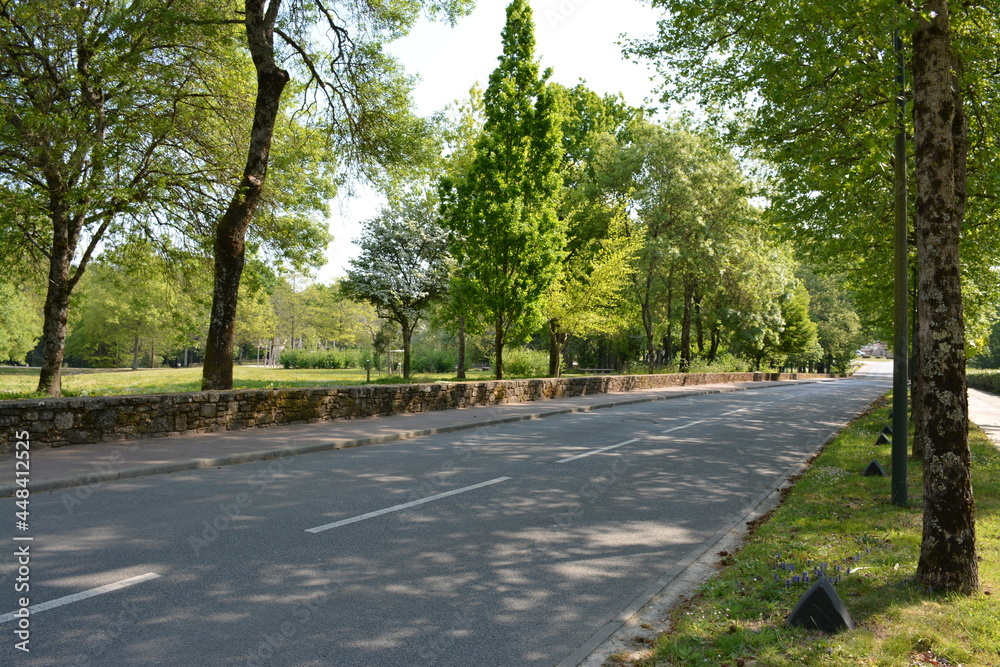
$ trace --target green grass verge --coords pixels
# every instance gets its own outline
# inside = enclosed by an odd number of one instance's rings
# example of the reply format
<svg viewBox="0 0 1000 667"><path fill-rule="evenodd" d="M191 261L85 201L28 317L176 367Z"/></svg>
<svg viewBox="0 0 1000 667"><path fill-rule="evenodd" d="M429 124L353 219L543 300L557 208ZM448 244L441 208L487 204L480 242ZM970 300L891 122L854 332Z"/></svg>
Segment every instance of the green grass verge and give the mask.
<svg viewBox="0 0 1000 667"><path fill-rule="evenodd" d="M844 430L788 492L786 501L765 521L756 525L742 550L724 558L720 574L702 587L693 601L673 612L671 627L642 658L629 660L615 655L608 665L687 665L736 666L867 665L900 667L925 664L995 666L1000 663L1000 453L976 427L970 430L977 515L977 533L982 591L970 597L927 594L912 583L921 541L921 464L909 462L909 508L899 508L890 504L890 478L862 477L861 472L873 458L888 468L889 448L873 446L881 428L889 422L889 404L881 398L873 409ZM818 567L841 579L835 586L858 627L832 636L785 627L784 619L810 584L794 580Z"/></svg>
<svg viewBox="0 0 1000 667"><path fill-rule="evenodd" d="M66 396L189 392L200 390L202 368L165 369L125 370L65 369L62 380L63 392ZM235 366L233 389L253 389L279 387L349 386L367 383L365 371L356 369L294 369ZM0 399L29 398L39 396L33 392L37 386L39 370L35 368L0 367ZM455 379L453 374L415 375L413 382L435 382ZM403 379L397 375L388 377L372 372L372 383L402 383ZM490 373L468 371L469 380L490 379Z"/></svg>

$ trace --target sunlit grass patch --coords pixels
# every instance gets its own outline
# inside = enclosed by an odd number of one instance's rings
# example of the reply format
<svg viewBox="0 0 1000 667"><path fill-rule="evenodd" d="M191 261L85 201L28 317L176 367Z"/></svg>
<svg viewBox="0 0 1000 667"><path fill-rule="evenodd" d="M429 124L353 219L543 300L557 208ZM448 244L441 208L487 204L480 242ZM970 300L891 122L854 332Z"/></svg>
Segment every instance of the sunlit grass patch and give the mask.
<svg viewBox="0 0 1000 667"><path fill-rule="evenodd" d="M200 391L202 368L162 368L136 370L114 369L65 369L62 380L64 396L142 394ZM364 369L291 369L251 366L234 366L233 389L261 389L285 387L301 387L346 386L364 384L369 380ZM39 368L0 367L0 400L42 397L34 392L38 382ZM382 384L405 382L403 378L373 371L370 382ZM413 377L412 382L434 382L455 379L453 374L428 374ZM490 379L491 375L487 372L468 371L468 380Z"/></svg>
<svg viewBox="0 0 1000 667"><path fill-rule="evenodd" d="M671 631L658 639L651 658L616 664L737 666L862 665L904 666L925 664L1000 665L1000 473L1000 453L975 427L970 432L977 511L977 531L982 591L970 597L926 594L913 583L921 539L921 465L911 460L909 468L910 505L903 509L890 504L890 477L863 477L861 473L873 458L889 469L890 447L873 445L880 431L890 421L887 401L879 400L873 410L843 430L788 493L786 501L757 529L738 553L727 557L719 575L703 586L695 600L674 612ZM785 627L785 619L800 597L821 573L831 579L857 626L855 630L832 635Z"/></svg>

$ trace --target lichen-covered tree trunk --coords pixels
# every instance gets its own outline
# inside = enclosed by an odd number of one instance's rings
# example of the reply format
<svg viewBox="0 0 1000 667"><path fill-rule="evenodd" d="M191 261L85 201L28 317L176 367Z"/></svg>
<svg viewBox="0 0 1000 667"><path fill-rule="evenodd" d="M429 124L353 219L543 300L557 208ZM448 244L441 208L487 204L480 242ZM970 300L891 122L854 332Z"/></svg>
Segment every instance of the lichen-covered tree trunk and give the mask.
<svg viewBox="0 0 1000 667"><path fill-rule="evenodd" d="M274 0L265 8L265 0L247 0L245 20L249 48L257 73L257 96L247 160L242 179L217 229L215 243L213 302L203 370L202 389L232 389L233 357L236 311L240 281L245 262L245 241L246 233L260 199L267 171L270 150L282 92L289 79L288 73L276 65L274 57L273 32L280 0Z"/></svg>
<svg viewBox="0 0 1000 667"><path fill-rule="evenodd" d="M914 112L917 188L917 242L919 258L918 356L924 383L920 419L915 426L924 443L924 508L922 545L916 580L927 589L969 594L979 588L970 457L967 436L967 408L961 280L958 249L963 214L965 141L964 120L956 89L947 0L928 0L921 8L923 17L914 32Z"/></svg>
<svg viewBox="0 0 1000 667"><path fill-rule="evenodd" d="M915 424L922 421L923 407L923 402L922 398L924 389L923 373L919 366L922 360L919 354L919 315L918 311L919 297L919 291L911 293L912 313L912 331L911 335L912 347L912 353L910 369L911 392L910 419ZM912 440L911 457L917 461L922 461L925 448L924 443L926 432L915 430L914 436ZM912 269L915 273L919 264L919 256L917 256L917 265Z"/></svg>

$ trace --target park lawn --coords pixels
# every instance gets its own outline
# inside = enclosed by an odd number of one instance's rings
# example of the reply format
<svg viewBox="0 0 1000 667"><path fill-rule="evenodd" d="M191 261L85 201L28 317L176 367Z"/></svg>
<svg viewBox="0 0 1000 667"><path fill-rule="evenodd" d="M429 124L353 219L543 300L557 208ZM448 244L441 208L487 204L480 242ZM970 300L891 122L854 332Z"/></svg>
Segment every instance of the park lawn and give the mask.
<svg viewBox="0 0 1000 667"><path fill-rule="evenodd" d="M196 391L200 389L202 368L163 368L138 370L108 369L65 369L62 380L63 391L66 396L165 393ZM234 366L234 389L252 389L278 387L308 387L357 385L367 382L364 369L291 369L250 366ZM32 398L37 385L39 368L0 367L0 399ZM433 382L455 379L453 374L414 375L413 382ZM372 383L403 383L402 377L382 374L372 371ZM471 380L490 378L490 373L468 371Z"/></svg>
<svg viewBox="0 0 1000 667"><path fill-rule="evenodd" d="M889 404L881 398L874 409L845 429L789 491L786 501L765 521L758 523L740 552L724 555L720 573L702 587L692 601L672 613L670 630L660 636L650 651L612 656L607 665L688 665L735 666L868 665L901 667L921 664L1000 666L1000 454L974 425L970 431L977 516L977 533L982 591L970 597L928 594L913 584L921 538L921 465L911 460L909 468L909 507L899 508L890 503L890 477L864 477L860 474L873 458L888 468L889 446L873 446L878 434L889 421ZM843 579L834 585L858 627L832 636L784 627L785 618L811 584L794 581L817 567Z"/></svg>

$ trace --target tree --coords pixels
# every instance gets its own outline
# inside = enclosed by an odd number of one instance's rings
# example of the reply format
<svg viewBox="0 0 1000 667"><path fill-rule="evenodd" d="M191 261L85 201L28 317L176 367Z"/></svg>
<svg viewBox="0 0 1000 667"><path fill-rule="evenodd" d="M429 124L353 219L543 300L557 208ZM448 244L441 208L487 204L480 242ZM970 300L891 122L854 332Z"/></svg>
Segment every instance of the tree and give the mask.
<svg viewBox="0 0 1000 667"><path fill-rule="evenodd" d="M352 298L370 302L376 309L379 316L399 324L403 346L403 378L410 379L411 343L414 330L430 304L445 293L451 268L446 231L436 223L437 207L434 198L414 196L391 204L377 217L367 222L360 242L361 254L349 262L351 266L340 286L344 294Z"/></svg>
<svg viewBox="0 0 1000 667"><path fill-rule="evenodd" d="M570 336L610 335L625 327L630 316L626 292L629 285L631 266L636 250L630 239L621 235L615 235L597 242L586 259L574 254L548 291L544 308L550 340L550 377L560 377L563 350Z"/></svg>
<svg viewBox="0 0 1000 667"><path fill-rule="evenodd" d="M467 101L456 101L447 107L442 119L440 135L444 145L442 150L444 179L454 182L461 179L471 170L476 152L476 144L481 134L484 121L484 104L483 93L478 83L470 89ZM449 300L437 310L436 321L454 332L457 342L456 377L460 380L466 379L467 334L472 330L479 332L480 317L476 304L463 301L465 296L460 289L448 289ZM454 246L458 239L452 238L450 245ZM458 280L458 276L453 275L451 279Z"/></svg>
<svg viewBox="0 0 1000 667"><path fill-rule="evenodd" d="M810 295L810 314L817 327L817 333L823 356L819 365L820 372L846 373L859 348L863 343L861 321L846 291L841 285L843 281L843 276L834 276L801 265L796 274L803 282Z"/></svg>
<svg viewBox="0 0 1000 667"><path fill-rule="evenodd" d="M670 127L639 119L633 122L620 141L608 140L599 151L598 176L609 194L628 210L625 231L640 248L631 278L631 295L640 314L645 337L647 359L653 360L657 350L658 334L665 333L664 352L673 357L675 311L680 313L680 368L689 369L695 345L704 354L705 313L709 301L715 301L718 308L725 307L717 298L725 275L748 244L743 242L756 215L747 202L748 187L735 159L712 136L681 126ZM744 263L743 269L751 274L767 269Z"/></svg>
<svg viewBox="0 0 1000 667"><path fill-rule="evenodd" d="M305 289L306 316L309 326L316 332L318 343L324 347L358 347L367 339L370 326L378 317L373 307L368 302L359 302L344 296L338 280L330 285L314 284Z"/></svg>
<svg viewBox="0 0 1000 667"><path fill-rule="evenodd" d="M551 83L550 88L558 98L562 114L561 125L564 158L560 167L562 186L557 212L566 229L566 254L558 277L547 291L542 311L547 323L549 342L549 376L560 376L563 350L570 336L609 335L627 325L630 315L625 292L629 285L632 264L642 242L625 234L624 207L612 194L600 187L597 176L602 145L626 133L630 123L644 114L641 110L629 107L617 96L599 96L582 84L570 89Z"/></svg>
<svg viewBox="0 0 1000 667"><path fill-rule="evenodd" d="M95 259L78 289L78 301L70 317L71 331L66 343L66 357L76 363L108 367L130 366L135 370L148 351L150 367L154 366L157 356L166 356L176 348L188 347L193 327L203 321L206 304L198 303L205 286L203 258L185 253L174 248L158 248L149 242L135 241L124 247L107 250Z"/></svg>
<svg viewBox="0 0 1000 667"><path fill-rule="evenodd" d="M508 7L499 66L492 72L485 96L486 118L470 171L460 180L445 179L442 185L443 217L452 235L452 250L459 268L454 285L460 299L477 303L494 327L494 349L497 379L503 378L503 348L508 341L525 335L540 323L540 309L545 291L556 277L564 243L563 230L556 213L556 199L560 186L559 166L562 155L555 98L545 85L549 72L539 75L539 67L534 58L534 26L530 7L525 0L515 0Z"/></svg>
<svg viewBox="0 0 1000 667"><path fill-rule="evenodd" d="M958 4L952 17L946 0L929 0L911 5L883 0L866 7L863 19L827 2L760 3L750 11L745 2L722 0L705 12L703 4L684 0L650 0L668 11L671 19L660 22L657 38L632 45L632 52L658 59L677 97L694 95L735 119L732 138L769 153L779 178L773 195L774 211L815 248L869 257L890 247L890 146L894 132L893 58L887 57L888 37L896 27L912 31L910 56L914 72L914 125L917 187L916 246L919 259L917 389L914 404L917 439L934 451L934 463L925 466L925 531L917 579L928 588L969 593L978 588L965 404L961 277L958 260L959 238L966 203L978 199L974 219L983 223L993 217L996 204L991 188L1000 176L989 135L995 134L996 117L985 110L996 107L995 73L981 61L994 54L999 22L994 5ZM969 142L963 104L964 93L976 100L978 141ZM976 226L965 235L979 237L984 228ZM958 22L952 43L951 20Z"/></svg>
<svg viewBox="0 0 1000 667"><path fill-rule="evenodd" d="M778 364L782 366L797 365L817 361L819 356L818 327L810 317L810 295L803 283L796 278L793 286L781 301L781 309L783 324L776 352L784 356Z"/></svg>
<svg viewBox="0 0 1000 667"><path fill-rule="evenodd" d="M469 0L404 0L392 3L371 0L338 3L344 6L331 7L325 0L280 0L245 0L242 24L258 81L248 150L242 176L215 231L213 301L202 383L202 389L227 389L232 387L232 359L235 319L240 280L246 259L246 234L263 195L277 118L281 110L283 93L295 72L303 84L303 108L323 107L328 119L331 150L337 151L342 163L371 173L412 161L425 147L420 139L425 133L424 124L409 114L408 83L399 72L397 63L381 51L381 42L407 32L424 6L433 14L443 10L451 19L471 6ZM313 35L326 33L332 43L324 49L315 47ZM286 62L296 70L285 70Z"/></svg>
<svg viewBox="0 0 1000 667"><path fill-rule="evenodd" d="M277 320L274 308L267 292L261 288L249 291L244 285L244 297L239 302L235 332L235 340L238 345L257 349L258 355L261 348L271 349L271 343L274 338L274 333L277 329ZM271 362L269 353L265 362Z"/></svg>
<svg viewBox="0 0 1000 667"><path fill-rule="evenodd" d="M127 223L152 218L155 210L173 211L180 192L201 174L181 145L197 154L199 150L182 140L196 101L210 87L206 77L228 46L226 38L207 26L195 29L188 17L204 19L213 7L196 1L185 7L187 16L182 16L175 3L111 0L84 3L59 0L45 3L5 0L0 3L0 237L16 253L31 253L47 262L43 333L44 359L37 390L59 396L70 297L101 243L126 231Z"/></svg>

